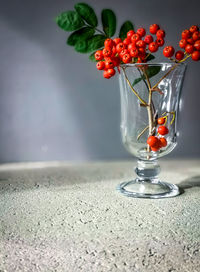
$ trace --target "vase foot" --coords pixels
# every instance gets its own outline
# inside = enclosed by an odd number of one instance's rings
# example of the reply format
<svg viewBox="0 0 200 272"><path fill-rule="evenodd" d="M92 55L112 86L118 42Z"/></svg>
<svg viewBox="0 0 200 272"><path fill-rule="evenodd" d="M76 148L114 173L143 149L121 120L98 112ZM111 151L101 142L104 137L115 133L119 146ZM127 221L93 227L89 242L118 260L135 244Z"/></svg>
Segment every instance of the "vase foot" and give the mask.
<svg viewBox="0 0 200 272"><path fill-rule="evenodd" d="M117 186L117 190L121 192L124 195L129 197L140 198L148 198L152 199L165 198L174 197L180 194L180 190L178 186L173 184L168 183L157 180L140 181L139 179L136 179L131 181L122 183Z"/></svg>

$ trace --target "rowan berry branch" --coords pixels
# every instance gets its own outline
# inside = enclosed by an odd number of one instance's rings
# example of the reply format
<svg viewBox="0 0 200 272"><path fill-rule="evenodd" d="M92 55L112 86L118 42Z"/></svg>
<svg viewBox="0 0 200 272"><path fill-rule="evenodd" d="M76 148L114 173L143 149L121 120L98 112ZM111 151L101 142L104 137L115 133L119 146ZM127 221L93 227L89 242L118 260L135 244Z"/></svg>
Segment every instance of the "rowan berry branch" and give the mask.
<svg viewBox="0 0 200 272"><path fill-rule="evenodd" d="M133 92L143 105L147 107L148 106L147 102L144 101L135 90L131 84L127 76L125 71L125 67L121 67L123 68L123 73L124 71L125 78L129 86Z"/></svg>

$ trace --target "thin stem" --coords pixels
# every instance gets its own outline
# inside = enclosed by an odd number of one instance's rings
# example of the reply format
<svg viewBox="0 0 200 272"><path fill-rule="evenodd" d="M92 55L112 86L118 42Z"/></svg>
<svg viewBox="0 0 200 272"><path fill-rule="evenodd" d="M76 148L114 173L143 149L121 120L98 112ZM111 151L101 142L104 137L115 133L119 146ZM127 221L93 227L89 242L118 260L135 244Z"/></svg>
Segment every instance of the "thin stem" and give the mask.
<svg viewBox="0 0 200 272"><path fill-rule="evenodd" d="M103 31L95 27L94 29L98 32L105 36L107 36ZM86 23L85 22L85 26L92 28L93 28L93 27L89 25Z"/></svg>
<svg viewBox="0 0 200 272"><path fill-rule="evenodd" d="M123 66L123 71L127 82L129 86L133 92L143 105L147 106L147 104L139 95L135 90L131 84L126 74L125 69Z"/></svg>
<svg viewBox="0 0 200 272"><path fill-rule="evenodd" d="M180 64L178 63L182 63L183 62L191 56L191 55L192 54L188 55L183 59L175 64L174 63L174 67L173 65L170 70L155 84L152 88L153 89L154 89L159 85L162 80L168 76L171 72L172 71Z"/></svg>
<svg viewBox="0 0 200 272"><path fill-rule="evenodd" d="M146 126L139 134L137 137L137 140L139 140L139 139L146 131L149 127L150 126Z"/></svg>

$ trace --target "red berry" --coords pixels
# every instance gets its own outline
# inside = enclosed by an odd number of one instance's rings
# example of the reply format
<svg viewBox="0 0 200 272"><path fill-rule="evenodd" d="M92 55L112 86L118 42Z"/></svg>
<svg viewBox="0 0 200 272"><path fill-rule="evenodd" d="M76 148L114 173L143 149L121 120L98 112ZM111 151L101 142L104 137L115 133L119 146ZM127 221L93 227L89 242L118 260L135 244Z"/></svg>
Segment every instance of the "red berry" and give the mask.
<svg viewBox="0 0 200 272"><path fill-rule="evenodd" d="M140 40L136 42L136 45L139 47L145 48L146 46L146 45L145 41L141 40Z"/></svg>
<svg viewBox="0 0 200 272"><path fill-rule="evenodd" d="M111 77L115 75L115 69L111 68L112 69L108 69L107 72L110 76Z"/></svg>
<svg viewBox="0 0 200 272"><path fill-rule="evenodd" d="M119 54L122 59L123 56L124 55L128 53L128 50L127 49L123 49L120 53L121 54Z"/></svg>
<svg viewBox="0 0 200 272"><path fill-rule="evenodd" d="M163 137L161 137L160 140L160 146L162 147L166 147L167 145L167 140Z"/></svg>
<svg viewBox="0 0 200 272"><path fill-rule="evenodd" d="M153 43L153 37L151 35L147 35L147 37L146 35L144 39L145 43L150 44L152 41Z"/></svg>
<svg viewBox="0 0 200 272"><path fill-rule="evenodd" d="M182 39L186 39L190 38L191 34L189 30L187 30L187 29L183 31L182 34Z"/></svg>
<svg viewBox="0 0 200 272"><path fill-rule="evenodd" d="M136 49L131 49L130 52L130 56L135 58L138 57L139 53L138 49L134 48Z"/></svg>
<svg viewBox="0 0 200 272"><path fill-rule="evenodd" d="M161 118L158 118L157 122L160 126L161 125L165 123L165 118L164 117L159 117Z"/></svg>
<svg viewBox="0 0 200 272"><path fill-rule="evenodd" d="M101 61L97 62L96 66L98 70L103 70L105 68L105 64L104 61Z"/></svg>
<svg viewBox="0 0 200 272"><path fill-rule="evenodd" d="M127 47L131 42L130 38L125 38L123 42L123 45L124 43Z"/></svg>
<svg viewBox="0 0 200 272"><path fill-rule="evenodd" d="M145 36L146 32L147 31L143 28L139 28L136 33L140 35L141 37Z"/></svg>
<svg viewBox="0 0 200 272"><path fill-rule="evenodd" d="M104 46L106 47L110 47L111 49L114 44L113 40L109 38L104 41Z"/></svg>
<svg viewBox="0 0 200 272"><path fill-rule="evenodd" d="M98 60L98 61L103 59L104 57L102 51L103 50L100 50L96 51L95 55L95 59Z"/></svg>
<svg viewBox="0 0 200 272"><path fill-rule="evenodd" d="M199 39L200 39L200 33L197 31L195 31L192 36L192 39L195 41Z"/></svg>
<svg viewBox="0 0 200 272"><path fill-rule="evenodd" d="M119 53L124 49L127 47L121 42L122 43L118 43L116 46L116 50L118 54Z"/></svg>
<svg viewBox="0 0 200 272"><path fill-rule="evenodd" d="M155 42L157 43L159 47L162 47L164 44L164 39L160 38L158 38Z"/></svg>
<svg viewBox="0 0 200 272"><path fill-rule="evenodd" d="M115 44L116 45L120 43L122 43L122 42L121 38L115 38L113 41Z"/></svg>
<svg viewBox="0 0 200 272"><path fill-rule="evenodd" d="M105 68L108 69L115 67L114 66L114 64L111 58L106 58L105 63Z"/></svg>
<svg viewBox="0 0 200 272"><path fill-rule="evenodd" d="M194 44L194 48L199 51L200 51L200 40L197 40Z"/></svg>
<svg viewBox="0 0 200 272"><path fill-rule="evenodd" d="M117 51L116 50L116 46L113 46L111 50L112 50L112 54L111 57L114 57L116 55Z"/></svg>
<svg viewBox="0 0 200 272"><path fill-rule="evenodd" d="M185 51L189 54L191 54L194 50L194 46L190 44L187 44L186 48L185 46Z"/></svg>
<svg viewBox="0 0 200 272"><path fill-rule="evenodd" d="M160 29L156 32L157 39L158 38L159 40L159 38L163 39L165 36L165 31Z"/></svg>
<svg viewBox="0 0 200 272"><path fill-rule="evenodd" d="M163 50L163 52L164 56L168 58L173 56L174 52L174 48L171 46L166 46Z"/></svg>
<svg viewBox="0 0 200 272"><path fill-rule="evenodd" d="M118 57L113 57L112 60L114 64L114 66L119 66L120 62L120 58Z"/></svg>
<svg viewBox="0 0 200 272"><path fill-rule="evenodd" d="M154 153L155 152L159 151L160 147L158 146L156 147L151 147L151 149Z"/></svg>
<svg viewBox="0 0 200 272"><path fill-rule="evenodd" d="M150 52L156 52L158 49L158 44L155 42L153 42L149 44L148 48Z"/></svg>
<svg viewBox="0 0 200 272"><path fill-rule="evenodd" d="M122 60L124 63L128 63L131 62L131 58L130 54L127 53L123 55Z"/></svg>
<svg viewBox="0 0 200 272"><path fill-rule="evenodd" d="M155 136L149 136L147 140L147 144L151 147L154 147L158 145L159 139Z"/></svg>
<svg viewBox="0 0 200 272"><path fill-rule="evenodd" d="M182 39L181 41L180 39L179 45L181 48L185 48L187 44L187 40L186 39Z"/></svg>
<svg viewBox="0 0 200 272"><path fill-rule="evenodd" d="M161 135L165 135L169 133L169 131L167 127L165 126L159 126L158 129L158 133Z"/></svg>
<svg viewBox="0 0 200 272"><path fill-rule="evenodd" d="M149 30L151 34L156 34L157 30L158 32L159 26L157 24L154 24L150 25L150 26Z"/></svg>
<svg viewBox="0 0 200 272"><path fill-rule="evenodd" d="M192 33L195 33L193 32L198 31L198 26L194 25L190 27L189 31Z"/></svg>
<svg viewBox="0 0 200 272"><path fill-rule="evenodd" d="M194 51L191 56L192 58L192 60L197 61L200 59L200 52L198 51Z"/></svg>
<svg viewBox="0 0 200 272"><path fill-rule="evenodd" d="M141 57L138 57L137 63L142 63L142 61ZM139 67L139 66L138 65L138 67Z"/></svg>
<svg viewBox="0 0 200 272"><path fill-rule="evenodd" d="M194 40L192 38L188 38L190 39L187 39L187 43L192 44L194 44Z"/></svg>
<svg viewBox="0 0 200 272"><path fill-rule="evenodd" d="M146 56L146 52L144 48L141 47L139 48L138 49L140 57L145 56Z"/></svg>
<svg viewBox="0 0 200 272"><path fill-rule="evenodd" d="M111 77L109 73L108 74L108 70L105 70L103 73L104 78L110 79L109 78Z"/></svg>
<svg viewBox="0 0 200 272"><path fill-rule="evenodd" d="M140 41L140 37L141 38L139 34L135 33L137 34L133 34L131 38L131 42L133 42L133 43L138 41L139 39Z"/></svg>
<svg viewBox="0 0 200 272"><path fill-rule="evenodd" d="M181 60L182 60L184 56L184 52L182 51L177 51L175 55L175 58L180 61Z"/></svg>
<svg viewBox="0 0 200 272"><path fill-rule="evenodd" d="M136 49L136 45L134 43L130 43L128 46L128 51L133 50L131 49Z"/></svg>
<svg viewBox="0 0 200 272"><path fill-rule="evenodd" d="M110 57L112 54L112 50L109 48L105 48L102 50L104 58L106 57Z"/></svg>
<svg viewBox="0 0 200 272"><path fill-rule="evenodd" d="M130 38L131 40L132 35L135 34L134 30L131 30L127 32L127 38Z"/></svg>

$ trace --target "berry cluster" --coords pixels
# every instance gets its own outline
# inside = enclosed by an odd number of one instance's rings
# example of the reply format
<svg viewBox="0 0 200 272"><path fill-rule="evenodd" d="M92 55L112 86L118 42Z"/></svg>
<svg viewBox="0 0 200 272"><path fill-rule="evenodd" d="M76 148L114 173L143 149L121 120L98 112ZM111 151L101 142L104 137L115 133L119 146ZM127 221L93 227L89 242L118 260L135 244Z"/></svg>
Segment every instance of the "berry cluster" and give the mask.
<svg viewBox="0 0 200 272"><path fill-rule="evenodd" d="M184 51L180 50L176 52L176 54L173 46L166 46L163 51L164 56L168 58L171 58L174 54L175 53L175 57L177 61L182 61L186 56L186 58L191 56L192 60L196 61L200 60L200 32L198 26L194 25L187 29L186 29L183 31L181 36L182 38L179 43L180 48L184 49Z"/></svg>
<svg viewBox="0 0 200 272"><path fill-rule="evenodd" d="M151 150L155 152L160 150L162 148L167 146L167 141L164 137L150 136L149 136L147 140L147 144L151 147ZM157 130L158 134L161 136L163 136L169 133L169 132L168 128L164 125L165 123L165 118L163 117L159 117L157 121L157 124L160 125Z"/></svg>
<svg viewBox="0 0 200 272"><path fill-rule="evenodd" d="M154 41L152 35L146 35L146 30L143 28L139 28L137 31L131 30L127 32L127 37L123 41L119 38L111 39L110 38L105 40L104 45L105 47L101 50L96 51L95 55L95 59L98 61L96 65L98 70L104 70L103 75L105 78L109 78L115 75L115 67L118 67L120 63L146 63L148 57L150 53L155 53L158 49L158 48L163 46L164 44L165 31L161 29L156 23L150 26L149 30L151 34L156 35L156 40Z"/></svg>

